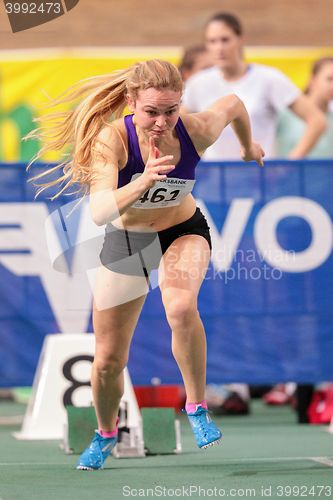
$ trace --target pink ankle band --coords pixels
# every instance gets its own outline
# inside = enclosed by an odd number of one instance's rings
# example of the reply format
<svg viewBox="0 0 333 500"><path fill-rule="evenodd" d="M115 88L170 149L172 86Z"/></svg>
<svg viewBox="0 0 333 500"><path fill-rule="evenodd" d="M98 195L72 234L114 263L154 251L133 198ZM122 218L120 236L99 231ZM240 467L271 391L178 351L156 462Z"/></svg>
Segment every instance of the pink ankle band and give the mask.
<svg viewBox="0 0 333 500"><path fill-rule="evenodd" d="M117 436L118 432L118 428L115 428L115 429L110 432L111 431L104 431L100 429L98 430L99 434L104 438L112 438Z"/></svg>
<svg viewBox="0 0 333 500"><path fill-rule="evenodd" d="M99 434L104 438L112 438L117 436L118 432L118 425L119 419L117 416L116 424L115 428L111 431L105 431L101 429L98 430Z"/></svg>
<svg viewBox="0 0 333 500"><path fill-rule="evenodd" d="M204 400L200 402L193 402L195 403L190 402L186 402L185 409L187 413L195 413L198 408L200 406L205 409L209 409L208 408L206 400Z"/></svg>

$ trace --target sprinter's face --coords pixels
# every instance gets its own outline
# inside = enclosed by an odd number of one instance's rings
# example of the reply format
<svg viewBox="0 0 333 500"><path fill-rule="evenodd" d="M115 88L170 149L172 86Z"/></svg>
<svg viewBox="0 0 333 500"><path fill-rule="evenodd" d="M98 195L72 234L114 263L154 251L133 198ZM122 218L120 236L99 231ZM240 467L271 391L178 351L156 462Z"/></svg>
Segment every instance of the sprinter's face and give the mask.
<svg viewBox="0 0 333 500"><path fill-rule="evenodd" d="M128 95L128 108L134 113L136 125L142 129L146 133L156 139L160 138L169 131L174 129L179 117L179 113L181 94L182 93L167 89L159 90L153 88L149 88L144 90L139 90L138 94L135 100Z"/></svg>

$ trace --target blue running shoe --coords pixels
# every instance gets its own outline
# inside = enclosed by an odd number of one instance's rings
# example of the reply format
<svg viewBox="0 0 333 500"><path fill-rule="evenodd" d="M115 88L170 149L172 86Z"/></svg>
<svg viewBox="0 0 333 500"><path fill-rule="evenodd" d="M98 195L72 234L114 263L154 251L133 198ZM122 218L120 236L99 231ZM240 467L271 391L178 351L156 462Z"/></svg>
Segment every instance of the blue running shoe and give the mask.
<svg viewBox="0 0 333 500"><path fill-rule="evenodd" d="M117 442L117 437L111 438L105 438L100 435L98 431L95 431L95 436L92 441L90 445L81 455L79 459L77 464L76 469L81 470L95 470L102 469L106 458L110 455L112 450Z"/></svg>
<svg viewBox="0 0 333 500"><path fill-rule="evenodd" d="M222 434L211 419L209 415L208 410L204 408L200 405L194 413L187 413L188 418L194 434L196 442L199 448L203 448L203 449L216 444L219 444Z"/></svg>

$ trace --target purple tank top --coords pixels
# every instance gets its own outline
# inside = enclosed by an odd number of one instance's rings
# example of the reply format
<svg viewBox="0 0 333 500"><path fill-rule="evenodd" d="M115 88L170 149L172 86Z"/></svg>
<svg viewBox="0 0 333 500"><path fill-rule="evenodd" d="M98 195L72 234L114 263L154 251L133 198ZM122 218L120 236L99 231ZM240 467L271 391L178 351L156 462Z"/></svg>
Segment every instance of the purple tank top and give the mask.
<svg viewBox="0 0 333 500"><path fill-rule="evenodd" d="M175 129L180 142L181 154L180 160L173 171L166 176L181 179L189 179L193 180L195 177L195 168L200 160L200 158L184 125L180 117L175 127ZM145 167L140 150L137 134L132 119L133 115L127 115L124 118L128 139L128 160L126 165L119 173L118 188L123 186L129 183L134 175L143 172Z"/></svg>

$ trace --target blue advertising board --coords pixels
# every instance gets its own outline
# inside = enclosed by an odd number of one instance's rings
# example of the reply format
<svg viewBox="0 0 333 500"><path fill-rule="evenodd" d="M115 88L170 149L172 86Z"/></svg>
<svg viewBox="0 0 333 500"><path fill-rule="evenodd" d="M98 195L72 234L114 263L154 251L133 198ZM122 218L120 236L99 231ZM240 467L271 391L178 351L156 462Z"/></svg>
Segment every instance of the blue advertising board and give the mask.
<svg viewBox="0 0 333 500"><path fill-rule="evenodd" d="M237 163L199 163L194 194L211 227L213 250L210 265L199 296L199 309L206 330L208 346L207 380L214 383L241 382L260 384L289 381L314 382L333 380L333 253L333 160L309 161L269 161L263 169L253 164ZM1 281L0 320L0 387L31 385L45 334L92 332L91 309L92 295L85 275L78 277L70 269L76 258L74 245L67 274L52 267L45 229L54 223L50 214L70 201L66 196L53 203L43 195L34 201L34 187L28 183L24 164L2 164L0 190L0 277ZM163 383L180 383L181 377L171 353L171 334L162 305L159 289L155 286L148 295L133 340L129 364L130 373L135 384L149 384L154 376ZM78 206L71 218L72 238L80 238L80 219L83 210ZM56 227L51 235L62 247L64 235Z"/></svg>

